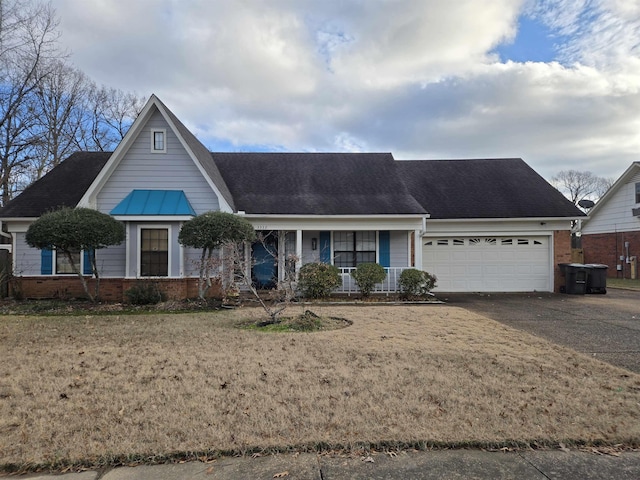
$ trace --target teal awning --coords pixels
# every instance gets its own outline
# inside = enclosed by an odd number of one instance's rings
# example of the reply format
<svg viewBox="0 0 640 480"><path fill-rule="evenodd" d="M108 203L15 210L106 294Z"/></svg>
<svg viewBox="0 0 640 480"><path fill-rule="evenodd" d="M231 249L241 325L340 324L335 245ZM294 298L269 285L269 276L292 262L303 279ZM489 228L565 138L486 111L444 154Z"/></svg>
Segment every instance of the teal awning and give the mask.
<svg viewBox="0 0 640 480"><path fill-rule="evenodd" d="M133 190L111 211L111 215L188 215L195 216L196 214L182 190Z"/></svg>

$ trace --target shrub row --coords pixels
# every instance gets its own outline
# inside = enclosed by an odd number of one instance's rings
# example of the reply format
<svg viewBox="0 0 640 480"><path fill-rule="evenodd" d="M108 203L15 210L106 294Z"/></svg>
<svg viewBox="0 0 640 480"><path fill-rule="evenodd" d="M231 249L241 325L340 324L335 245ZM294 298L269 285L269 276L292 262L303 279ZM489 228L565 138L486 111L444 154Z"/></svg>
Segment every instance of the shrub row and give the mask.
<svg viewBox="0 0 640 480"><path fill-rule="evenodd" d="M328 297L333 291L341 285L342 281L339 269L332 265L321 263L310 263L303 266L300 270L298 285L303 298L319 299ZM398 289L401 296L406 299L426 296L436 285L436 277L426 272L411 268L403 271L398 279ZM351 273L363 297L368 297L374 289L376 284L383 282L386 277L386 271L381 265L374 263L365 263L360 265ZM156 283L150 281L138 283L124 293L131 304L138 305L156 304L166 299Z"/></svg>
<svg viewBox="0 0 640 480"><path fill-rule="evenodd" d="M316 299L328 297L333 290L341 285L340 270L332 265L321 263L311 263L305 265L301 268L298 284L303 297ZM422 297L428 294L436 286L437 276L417 269L412 268L402 271L398 281L399 292L403 298ZM376 284L381 283L386 277L386 271L381 265L373 263L365 263L359 265L351 274L364 297L368 297L374 289Z"/></svg>

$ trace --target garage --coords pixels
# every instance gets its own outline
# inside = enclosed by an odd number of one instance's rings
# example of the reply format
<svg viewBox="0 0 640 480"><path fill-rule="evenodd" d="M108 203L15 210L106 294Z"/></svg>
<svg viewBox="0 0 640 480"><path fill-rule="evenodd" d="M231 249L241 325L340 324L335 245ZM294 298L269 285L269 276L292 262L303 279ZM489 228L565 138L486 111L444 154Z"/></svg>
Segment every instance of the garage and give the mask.
<svg viewBox="0 0 640 480"><path fill-rule="evenodd" d="M507 292L552 291L550 253L550 236L504 236L502 237L448 237L423 239L423 270L436 275L438 280L436 291L447 292Z"/></svg>

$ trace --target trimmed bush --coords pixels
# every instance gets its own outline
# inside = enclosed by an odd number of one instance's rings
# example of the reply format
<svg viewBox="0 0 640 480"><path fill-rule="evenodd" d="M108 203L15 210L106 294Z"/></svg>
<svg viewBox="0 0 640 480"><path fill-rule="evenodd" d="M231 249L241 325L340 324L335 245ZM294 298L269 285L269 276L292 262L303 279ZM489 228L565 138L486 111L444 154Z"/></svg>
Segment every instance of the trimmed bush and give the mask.
<svg viewBox="0 0 640 480"><path fill-rule="evenodd" d="M351 273L351 275L356 282L363 296L366 297L370 295L371 291L373 291L375 284L380 283L386 278L386 272L383 266L376 263L364 263L357 266L356 270Z"/></svg>
<svg viewBox="0 0 640 480"><path fill-rule="evenodd" d="M323 263L310 263L302 266L299 273L299 280L298 285L302 293L305 298L324 298L330 295L332 291L340 286L342 282L340 272L338 268L332 265Z"/></svg>
<svg viewBox="0 0 640 480"><path fill-rule="evenodd" d="M148 281L144 281L136 284L127 290L125 291L125 295L130 303L134 305L154 305L166 300L166 296L160 289L156 283Z"/></svg>
<svg viewBox="0 0 640 480"><path fill-rule="evenodd" d="M419 296L423 296L429 293L436 285L437 280L436 276L417 269L411 268L403 271L399 278L398 284L400 293L402 297L406 298Z"/></svg>

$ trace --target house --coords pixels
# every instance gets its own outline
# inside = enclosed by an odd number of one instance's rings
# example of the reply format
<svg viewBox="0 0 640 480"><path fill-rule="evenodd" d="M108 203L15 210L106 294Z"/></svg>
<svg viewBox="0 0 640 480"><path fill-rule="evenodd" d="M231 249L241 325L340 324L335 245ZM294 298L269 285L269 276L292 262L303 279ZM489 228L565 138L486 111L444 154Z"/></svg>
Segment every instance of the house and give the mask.
<svg viewBox="0 0 640 480"><path fill-rule="evenodd" d="M640 252L640 162L634 162L621 176L591 210L588 218L582 221L581 232L581 238L585 263L592 263L603 264L609 267L607 273L609 277L632 278L637 278L636 265L636 259Z"/></svg>
<svg viewBox="0 0 640 480"><path fill-rule="evenodd" d="M268 287L284 274L284 258L297 258L295 268L309 262L328 262L340 267L343 277L342 292L354 291L349 273L361 262L376 262L387 268L388 278L378 291L394 291L399 273L411 266L437 274L439 291L555 291L559 285L557 264L570 260L570 222L584 215L521 159L495 159L396 161L390 153L211 153L156 96L152 96L114 153L80 152L72 155L0 210L0 221L13 242L13 270L24 297L80 295L79 284L55 251L40 251L26 246L25 235L30 223L47 211L63 206L83 206L109 213L126 224L126 242L96 252L102 279L102 298L121 301L124 291L140 279L154 278L172 298L196 297L198 251L181 246L177 240L181 224L196 215L215 209L242 215L266 236L270 249L256 243L250 252L258 261L252 275L259 286ZM278 252L277 261L270 254L271 249Z"/></svg>

